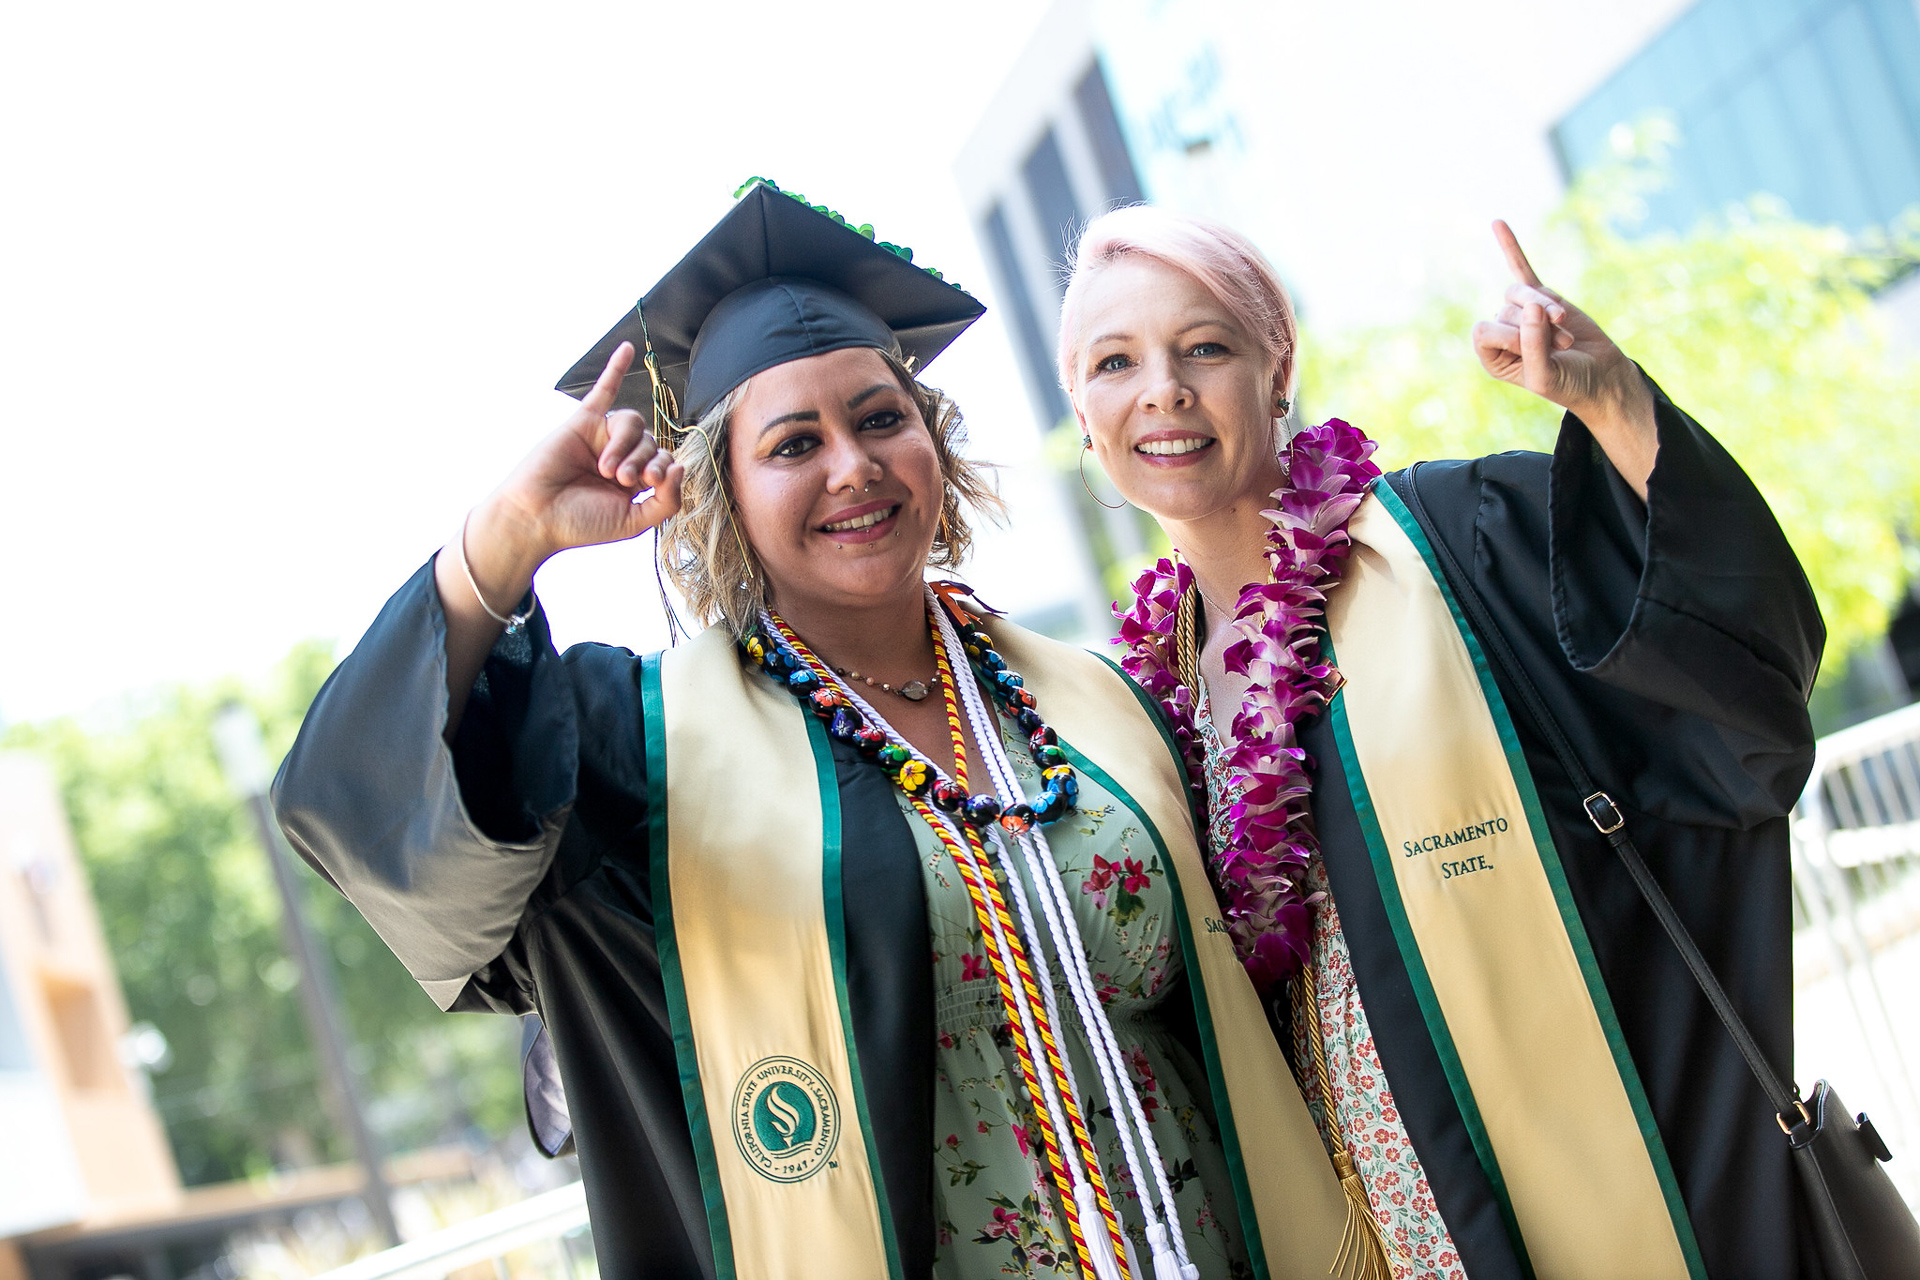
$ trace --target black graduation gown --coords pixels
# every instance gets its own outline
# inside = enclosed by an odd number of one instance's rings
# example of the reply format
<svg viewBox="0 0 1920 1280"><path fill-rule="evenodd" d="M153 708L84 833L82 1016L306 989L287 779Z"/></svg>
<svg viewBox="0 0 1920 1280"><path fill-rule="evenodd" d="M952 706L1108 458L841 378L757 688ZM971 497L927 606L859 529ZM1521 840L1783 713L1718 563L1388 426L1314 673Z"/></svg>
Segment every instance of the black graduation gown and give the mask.
<svg viewBox="0 0 1920 1280"><path fill-rule="evenodd" d="M1763 499L1729 454L1655 389L1660 448L1644 505L1574 416L1566 416L1553 456L1524 452L1422 465L1384 477L1402 497L1417 483L1429 538L1447 545L1592 775L1621 804L1640 849L1770 1059L1783 1076L1792 1068L1791 900L1787 817L1811 769L1814 744L1806 707L1825 632L1804 574ZM1749 1071L1608 843L1587 820L1570 779L1496 666L1556 846L1673 1165L1711 1276L1742 1280L1800 1275L1795 1239L1797 1204L1786 1146ZM1326 869L1352 955L1357 984L1395 1099L1472 1280L1509 1280L1524 1274L1441 1068L1388 922L1328 717L1303 728L1302 743L1317 763L1313 800Z"/></svg>
<svg viewBox="0 0 1920 1280"><path fill-rule="evenodd" d="M646 775L638 660L628 650L593 644L554 653L543 615L494 647L449 751L440 740L445 721L444 619L429 563L392 597L370 630L321 691L274 786L274 806L295 849L350 897L435 1000L450 1011L539 1012L551 1038L573 1124L601 1273L612 1278L711 1276L715 1269L655 943L646 834ZM881 1167L907 1276L929 1274L935 1241L932 1193L933 987L928 927L917 849L884 775L835 742L841 811L846 923L851 1015ZM751 758L741 760L740 786L752 786Z"/></svg>

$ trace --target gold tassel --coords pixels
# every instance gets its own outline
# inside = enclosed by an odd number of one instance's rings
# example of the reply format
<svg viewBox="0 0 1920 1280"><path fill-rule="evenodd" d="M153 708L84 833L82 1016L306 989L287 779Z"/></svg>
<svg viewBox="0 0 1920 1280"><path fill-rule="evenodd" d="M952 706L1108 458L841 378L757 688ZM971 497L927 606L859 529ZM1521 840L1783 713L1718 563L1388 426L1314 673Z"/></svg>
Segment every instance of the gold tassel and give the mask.
<svg viewBox="0 0 1920 1280"><path fill-rule="evenodd" d="M651 427L658 442L670 451L680 447L684 433L679 418L680 412L676 394L660 373L657 357L651 344L641 304L636 302L634 310L640 325L642 350L640 359L642 367L650 381L652 412Z"/></svg>
<svg viewBox="0 0 1920 1280"><path fill-rule="evenodd" d="M1342 1280L1393 1280L1385 1236L1372 1211L1363 1184L1345 1142L1336 1111L1320 1026L1315 975L1311 960L1301 970L1293 985L1295 1017L1300 1020L1311 1046L1314 1071L1331 1146L1331 1159L1347 1200L1347 1219L1342 1242L1328 1274Z"/></svg>
<svg viewBox="0 0 1920 1280"><path fill-rule="evenodd" d="M1347 1200L1347 1218L1341 1244L1328 1274L1340 1280L1394 1280L1385 1235L1370 1206L1362 1180L1347 1149L1335 1107L1321 1032L1313 961L1308 960L1292 984L1295 1016L1308 1036L1319 1095L1331 1144L1331 1159ZM1177 677L1191 689L1198 689L1201 678L1198 659L1200 607L1199 592L1195 589L1184 592L1175 607L1174 664ZM1298 1079L1304 1093L1309 1089L1304 1079ZM1344 684L1344 677L1336 674L1337 683Z"/></svg>
<svg viewBox="0 0 1920 1280"><path fill-rule="evenodd" d="M1329 1274L1344 1280L1392 1280L1392 1272L1387 1256L1384 1235L1370 1208L1364 1188L1352 1160L1344 1146L1331 1157L1347 1199L1347 1221L1340 1248Z"/></svg>

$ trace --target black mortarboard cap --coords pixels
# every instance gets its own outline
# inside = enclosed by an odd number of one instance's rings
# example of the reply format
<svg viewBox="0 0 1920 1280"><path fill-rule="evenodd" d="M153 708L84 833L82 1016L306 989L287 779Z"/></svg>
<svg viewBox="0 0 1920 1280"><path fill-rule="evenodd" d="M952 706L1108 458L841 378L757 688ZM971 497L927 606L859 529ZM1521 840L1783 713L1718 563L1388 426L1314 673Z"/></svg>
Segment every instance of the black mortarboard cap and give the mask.
<svg viewBox="0 0 1920 1280"><path fill-rule="evenodd" d="M753 374L795 359L851 347L894 349L923 368L985 310L978 300L913 263L900 251L760 179L681 261L673 267L555 386L578 399L591 389L617 345L630 340L643 357L650 342L662 379L678 397L682 423L692 423ZM651 412L650 381L636 360L616 404Z"/></svg>

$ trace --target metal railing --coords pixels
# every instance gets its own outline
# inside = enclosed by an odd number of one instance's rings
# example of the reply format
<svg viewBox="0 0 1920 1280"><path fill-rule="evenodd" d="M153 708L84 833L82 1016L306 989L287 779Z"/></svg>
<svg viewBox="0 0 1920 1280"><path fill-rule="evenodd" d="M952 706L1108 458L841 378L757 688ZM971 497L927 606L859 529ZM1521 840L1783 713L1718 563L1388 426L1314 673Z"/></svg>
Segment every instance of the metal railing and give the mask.
<svg viewBox="0 0 1920 1280"><path fill-rule="evenodd" d="M1920 872L1920 703L1820 739L1815 768L1792 817L1792 864L1795 913L1796 1071L1804 1089L1817 1077L1830 1078L1850 1108L1867 1111L1898 1158L1887 1167L1911 1204L1920 1199L1920 1092L1914 1076L1920 1060Z"/></svg>
<svg viewBox="0 0 1920 1280"><path fill-rule="evenodd" d="M1831 1078L1851 1107L1867 1110L1899 1158L1889 1168L1911 1203L1920 1200L1920 1089L1915 1088L1914 1063L1920 1060L1920 703L1819 740L1813 773L1792 818L1795 988L1799 1009L1796 1071L1804 1088L1818 1075ZM505 1255L549 1240L556 1246L561 1275L576 1280L576 1258L564 1238L588 1227L584 1189L575 1183L349 1264L318 1280L437 1280L461 1268L491 1261L503 1280Z"/></svg>
<svg viewBox="0 0 1920 1280"><path fill-rule="evenodd" d="M587 1207L583 1184L575 1182L507 1207L383 1251L327 1273L318 1280L439 1280L455 1270L492 1261L496 1274L504 1279L509 1273L502 1260L514 1251L551 1241L558 1258L560 1275L575 1277L576 1259L565 1237L588 1226Z"/></svg>

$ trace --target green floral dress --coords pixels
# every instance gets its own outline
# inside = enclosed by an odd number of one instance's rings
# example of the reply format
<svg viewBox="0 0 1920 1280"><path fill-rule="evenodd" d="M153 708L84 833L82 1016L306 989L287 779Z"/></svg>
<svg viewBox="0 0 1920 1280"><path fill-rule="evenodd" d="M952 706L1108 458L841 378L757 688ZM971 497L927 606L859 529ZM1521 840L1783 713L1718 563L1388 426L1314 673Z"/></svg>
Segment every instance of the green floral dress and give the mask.
<svg viewBox="0 0 1920 1280"><path fill-rule="evenodd" d="M920 850L932 937L936 1005L935 1182L938 1280L1078 1274L1068 1230L1036 1133L999 993L966 890L939 840L901 796ZM1185 999L1172 892L1152 838L1139 816L1083 771L1077 811L1044 830L1074 906L1097 992L1106 1006L1174 1191L1191 1259L1206 1279L1249 1276L1231 1184L1216 1132L1204 1070L1162 1026L1156 1009L1165 998ZM1136 1280L1149 1280L1151 1268L1138 1201L1083 1029L1048 945L1058 1004L1057 1037L1067 1049L1110 1195L1123 1211L1141 1268ZM1027 793L1041 786L1021 735L1001 724L1008 755ZM1041 908L1023 867L1021 877L1037 920Z"/></svg>

